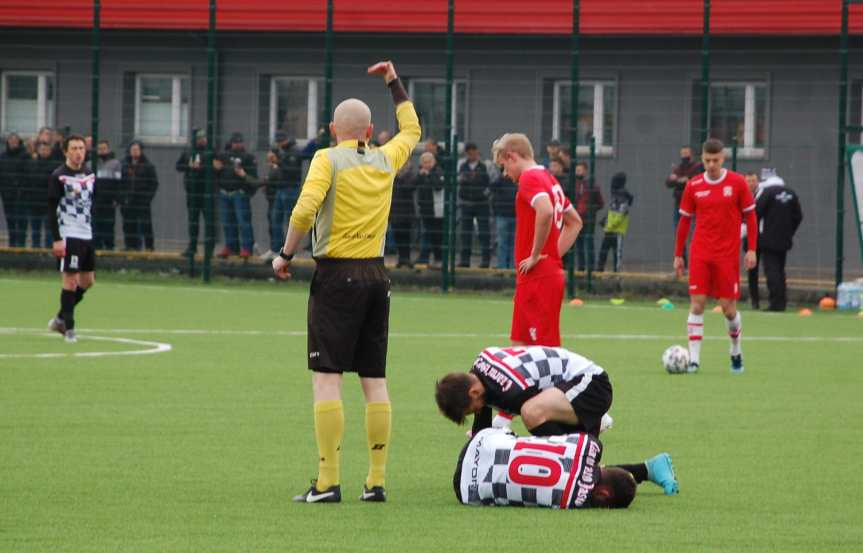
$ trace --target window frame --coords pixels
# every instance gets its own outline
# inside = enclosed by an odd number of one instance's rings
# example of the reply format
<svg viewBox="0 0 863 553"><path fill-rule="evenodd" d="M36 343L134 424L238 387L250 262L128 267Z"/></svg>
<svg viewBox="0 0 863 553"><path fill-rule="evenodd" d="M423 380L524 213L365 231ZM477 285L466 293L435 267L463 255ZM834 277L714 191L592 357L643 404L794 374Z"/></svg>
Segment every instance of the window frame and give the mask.
<svg viewBox="0 0 863 553"><path fill-rule="evenodd" d="M718 79L710 82L707 106L707 120L709 124L713 107L713 89L721 87L744 87L744 137L743 144L738 144L737 159L758 160L767 160L770 143L770 79ZM756 87L764 87L765 103L764 123L766 131L764 147L754 147L757 126L755 92ZM724 150L726 156L732 156L732 146L727 144Z"/></svg>
<svg viewBox="0 0 863 553"><path fill-rule="evenodd" d="M278 106L277 85L279 81L292 81L307 82L308 86L307 121L307 137L294 137L299 145L304 145L316 137L319 126L320 109L319 104L320 91L319 83L323 79L319 77L286 75L271 75L269 81L269 109L268 132L268 143L272 144L275 138L275 134L278 130L277 113Z"/></svg>
<svg viewBox="0 0 863 553"><path fill-rule="evenodd" d="M186 127L190 128L191 123L192 103L191 78L188 74L182 73L135 73L133 137L147 144L156 145L187 145L189 141L188 133L182 134L182 79L188 79L189 95L187 114L188 120ZM171 135L161 135L153 136L141 134L141 94L142 82L144 78L171 79L172 83L171 116Z"/></svg>
<svg viewBox="0 0 863 553"><path fill-rule="evenodd" d="M468 78L454 78L452 82L452 95L451 118L450 124L453 136L458 136L459 140L457 146L462 147L466 142L467 137L470 133L469 126L469 122L470 90ZM417 83L438 84L446 85L446 79L431 77L409 77L405 79L408 84L408 94L412 101L415 99L415 87ZM464 136L458 135L458 86L462 84L465 88L464 115ZM446 143L446 138L445 133L441 134L439 138L435 136L435 132L430 135L440 143ZM424 146L423 142L427 139L428 134L423 131L423 136L415 149L422 149Z"/></svg>
<svg viewBox="0 0 863 553"><path fill-rule="evenodd" d="M618 138L617 129L619 117L619 101L620 97L619 82L613 79L587 79L578 81L579 86L590 86L594 87L593 108L593 136L597 138L596 147L596 154L605 157L611 157L615 155ZM561 87L566 86L572 87L574 83L570 80L555 80L553 84L552 113L552 138L565 143L569 142L570 137L561 137ZM612 139L612 144L603 143L604 131L604 105L605 87L614 87L616 94L613 107L614 113L614 122L611 129ZM576 145L576 155L588 155L590 150L589 145Z"/></svg>
<svg viewBox="0 0 863 553"><path fill-rule="evenodd" d="M23 137L31 137L24 133L7 128L8 76L37 76L37 97L36 132L33 136L43 127L53 127L56 119L57 99L57 92L56 75L54 71L38 70L5 70L0 73L0 134L5 135L14 132ZM53 104L49 109L47 97L47 77L54 79L54 95Z"/></svg>

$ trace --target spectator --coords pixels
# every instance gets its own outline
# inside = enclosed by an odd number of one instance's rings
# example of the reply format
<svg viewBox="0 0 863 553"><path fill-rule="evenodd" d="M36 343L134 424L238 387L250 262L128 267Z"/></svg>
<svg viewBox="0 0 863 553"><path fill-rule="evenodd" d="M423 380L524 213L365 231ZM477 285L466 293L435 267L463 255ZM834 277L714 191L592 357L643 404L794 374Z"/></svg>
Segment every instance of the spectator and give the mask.
<svg viewBox="0 0 863 553"><path fill-rule="evenodd" d="M92 135L87 135L84 137L85 151L85 163L91 163L93 158L93 139Z"/></svg>
<svg viewBox="0 0 863 553"><path fill-rule="evenodd" d="M301 185L303 156L296 146L296 140L290 139L284 132L276 132L276 145L272 152L273 156L267 155L270 166L266 190L268 197L272 196L268 217L270 225L270 249L260 257L265 261L271 261L277 256L282 244L285 233L285 227L298 198Z"/></svg>
<svg viewBox="0 0 863 553"><path fill-rule="evenodd" d="M93 215L93 245L96 250L115 250L115 238L116 208L122 204L121 192L123 171L121 162L117 159L111 149L109 141L105 140L100 140L97 145L97 153L99 161L96 173L96 192L94 196Z"/></svg>
<svg viewBox="0 0 863 553"><path fill-rule="evenodd" d="M152 221L151 204L159 185L155 167L143 153L143 144L138 141L132 141L129 146L127 155L122 164L122 191L124 199L121 211L123 218L124 244L126 250L139 250L143 246L146 250L154 251L154 239Z"/></svg>
<svg viewBox="0 0 863 553"><path fill-rule="evenodd" d="M45 143L39 143L36 147L36 158L29 161L28 166L26 184L23 199L24 214L23 231L25 241L28 221L29 222L32 234L32 247L37 248L42 247L49 248L53 245L48 218L50 214L46 210L48 199L48 191L52 173L60 166L52 156L52 145Z"/></svg>
<svg viewBox="0 0 863 553"><path fill-rule="evenodd" d="M551 139L546 147L546 156L542 159L541 164L550 170L552 160L558 158L560 153L561 147L560 141L556 139Z"/></svg>
<svg viewBox="0 0 863 553"><path fill-rule="evenodd" d="M572 168L572 158L568 147L561 145L559 148L557 157L560 161L562 165L564 174L568 174Z"/></svg>
<svg viewBox="0 0 863 553"><path fill-rule="evenodd" d="M436 164L442 172L444 170L443 165L444 160L441 153L439 144L433 137L428 137L424 145L424 151L432 154L435 158Z"/></svg>
<svg viewBox="0 0 863 553"><path fill-rule="evenodd" d="M630 212L634 199L633 195L626 189L627 174L622 171L612 176L609 208L604 223L604 237L601 246L596 270L604 272L608 251L613 250L613 272L619 272L622 260L624 237L627 231L630 218Z"/></svg>
<svg viewBox="0 0 863 553"><path fill-rule="evenodd" d="M420 157L420 167L415 182L417 193L420 216L422 221L424 238L423 245L417 263L422 264L428 264L430 260L430 254L434 254L434 259L439 264L442 260L442 250L444 207L444 176L441 170L437 165L434 153L426 151Z"/></svg>
<svg viewBox="0 0 863 553"><path fill-rule="evenodd" d="M458 176L458 198L460 202L461 250L459 267L470 267L474 220L477 224L481 258L480 268L488 268L490 263L489 204L488 200L490 180L487 167L480 158L480 152L476 144L468 143L465 147L466 158L459 167Z"/></svg>
<svg viewBox="0 0 863 553"><path fill-rule="evenodd" d="M685 187L687 183L690 179L704 171L703 165L699 162L693 160L693 154L692 149L688 146L683 146L680 150L680 163L676 165L672 164L672 171L670 175L666 180L666 187L672 190L674 205L673 217L674 227L676 229L680 216L679 210L681 198Z"/></svg>
<svg viewBox="0 0 863 553"><path fill-rule="evenodd" d="M758 310L760 307L760 292L758 286L758 282L760 258L760 253L756 249L756 257L755 266L747 271L749 296L753 309ZM757 196L759 189L759 179L757 173L746 173L744 177L751 193L757 200ZM747 246L746 244L747 228L745 224L741 224L741 241L743 244L742 248L745 255Z"/></svg>
<svg viewBox="0 0 863 553"><path fill-rule="evenodd" d="M220 191L220 211L222 218L225 245L217 256L225 258L239 251L240 257L247 258L252 254L254 238L251 220L250 198L254 193L258 184L256 160L252 154L246 152L244 145L244 136L236 131L231 136L225 153L214 160L214 168L216 172L216 178Z"/></svg>
<svg viewBox="0 0 863 553"><path fill-rule="evenodd" d="M495 216L497 244L497 263L497 269L514 268L514 245L516 224L515 211L515 201L518 188L517 184L501 170L499 176L491 185L491 192L492 204Z"/></svg>
<svg viewBox="0 0 863 553"><path fill-rule="evenodd" d="M385 130L379 132L374 143L375 146L379 147L385 145L390 140L392 136L390 132Z"/></svg>
<svg viewBox="0 0 863 553"><path fill-rule="evenodd" d="M186 198L188 233L189 241L186 248L181 254L186 257L193 257L196 253L200 226L199 225L200 219L204 218L205 238L205 249L213 248L214 236L207 232L207 226L205 208L207 198L204 165L207 147L207 137L205 129L197 129L193 132L195 142L192 148L183 152L176 163L176 170L184 174L184 187Z"/></svg>
<svg viewBox="0 0 863 553"><path fill-rule="evenodd" d="M26 238L27 212L24 203L24 192L27 166L29 155L19 135L11 132L7 137L5 150L0 156L0 198L2 198L6 219L8 235L8 245L12 247L24 247Z"/></svg>
<svg viewBox="0 0 863 553"><path fill-rule="evenodd" d="M577 260L577 269L581 272L594 265L594 234L593 229L595 225L596 213L604 207L604 200L599 189L592 184L587 176L587 163L580 162L575 165L575 194L574 201L575 207L583 222L583 227L576 240L575 245Z"/></svg>
<svg viewBox="0 0 863 553"><path fill-rule="evenodd" d="M761 191L756 203L756 213L759 220L758 250L763 263L767 284L769 304L767 310L772 311L783 311L787 308L785 268L787 253L792 247L792 239L803 218L798 196L793 190L786 186L783 180L774 173L761 183Z"/></svg>
<svg viewBox="0 0 863 553"><path fill-rule="evenodd" d="M393 236L398 256L397 267L413 267L411 260L411 238L415 216L415 197L417 177L413 164L409 161L404 164L395 177L390 214L390 221L393 231Z"/></svg>
<svg viewBox="0 0 863 553"><path fill-rule="evenodd" d="M58 165L65 161L65 156L62 150L62 140L58 144L57 137L57 133L52 127L41 127L36 137L35 144L44 143L49 144L52 149L52 158L58 162Z"/></svg>
<svg viewBox="0 0 863 553"><path fill-rule="evenodd" d="M329 139L326 128L323 127L318 130L316 137L308 141L301 151L301 155L304 160L312 159L317 150L326 147Z"/></svg>
<svg viewBox="0 0 863 553"><path fill-rule="evenodd" d="M567 186L568 182L567 174L565 170L562 162L559 157L554 157L549 163L548 168L550 173L557 179L558 183L565 187Z"/></svg>

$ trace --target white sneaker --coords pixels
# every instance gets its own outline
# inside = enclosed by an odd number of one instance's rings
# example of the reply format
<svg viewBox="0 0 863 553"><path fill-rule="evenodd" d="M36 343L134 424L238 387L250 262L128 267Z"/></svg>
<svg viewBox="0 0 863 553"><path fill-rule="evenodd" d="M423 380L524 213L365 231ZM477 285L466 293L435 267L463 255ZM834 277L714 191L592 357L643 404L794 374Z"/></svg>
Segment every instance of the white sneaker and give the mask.
<svg viewBox="0 0 863 553"><path fill-rule="evenodd" d="M53 317L49 322L48 327L50 331L56 332L62 335L65 335L66 329L64 321L58 317Z"/></svg>
<svg viewBox="0 0 863 553"><path fill-rule="evenodd" d="M263 262L269 262L278 257L277 253L270 250L269 250L259 256L259 259Z"/></svg>
<svg viewBox="0 0 863 553"><path fill-rule="evenodd" d="M77 337L75 332L74 329L68 329L70 330L66 330L64 335L66 344L67 343L77 343Z"/></svg>
<svg viewBox="0 0 863 553"><path fill-rule="evenodd" d="M606 412L601 419L600 428L599 432L601 433L605 432L613 427L613 418Z"/></svg>

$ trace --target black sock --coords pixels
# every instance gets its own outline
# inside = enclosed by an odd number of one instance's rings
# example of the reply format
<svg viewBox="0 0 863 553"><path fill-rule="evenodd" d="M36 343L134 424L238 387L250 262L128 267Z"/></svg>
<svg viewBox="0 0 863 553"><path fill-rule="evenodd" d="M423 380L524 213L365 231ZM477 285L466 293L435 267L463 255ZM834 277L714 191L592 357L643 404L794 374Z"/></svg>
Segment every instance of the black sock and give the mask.
<svg viewBox="0 0 863 553"><path fill-rule="evenodd" d="M647 467L645 463L637 463L639 464L620 465L616 465L615 468L620 468L627 471L631 473L635 479L636 483L640 483L648 479L648 472Z"/></svg>
<svg viewBox="0 0 863 553"><path fill-rule="evenodd" d="M61 307L60 314L66 325L67 330L70 330L74 328L74 309L76 302L76 292L74 291L64 289L61 293Z"/></svg>
<svg viewBox="0 0 863 553"><path fill-rule="evenodd" d="M75 305L76 305L82 301L85 294L87 290L78 286L75 291Z"/></svg>
<svg viewBox="0 0 863 553"><path fill-rule="evenodd" d="M530 433L536 436L544 436L561 435L569 433L571 429L568 429L567 425L553 421L547 421L533 428L529 429Z"/></svg>

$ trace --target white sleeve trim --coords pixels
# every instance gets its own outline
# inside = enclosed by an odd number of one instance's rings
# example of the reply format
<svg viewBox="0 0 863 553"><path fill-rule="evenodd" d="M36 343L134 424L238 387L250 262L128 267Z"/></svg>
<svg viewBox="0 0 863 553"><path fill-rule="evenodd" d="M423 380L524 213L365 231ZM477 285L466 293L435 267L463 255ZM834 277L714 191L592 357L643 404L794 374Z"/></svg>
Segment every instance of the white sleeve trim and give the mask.
<svg viewBox="0 0 863 553"><path fill-rule="evenodd" d="M530 206L533 207L535 203L540 197L544 196L550 199L549 193L545 192L540 192L535 195L534 195L530 201Z"/></svg>
<svg viewBox="0 0 863 553"><path fill-rule="evenodd" d="M684 216L687 217L691 217L692 215L693 214L689 213L682 209L679 209L679 213Z"/></svg>
<svg viewBox="0 0 863 553"><path fill-rule="evenodd" d="M748 207L743 209L742 211L745 213L754 209L755 209L756 205L753 203Z"/></svg>

